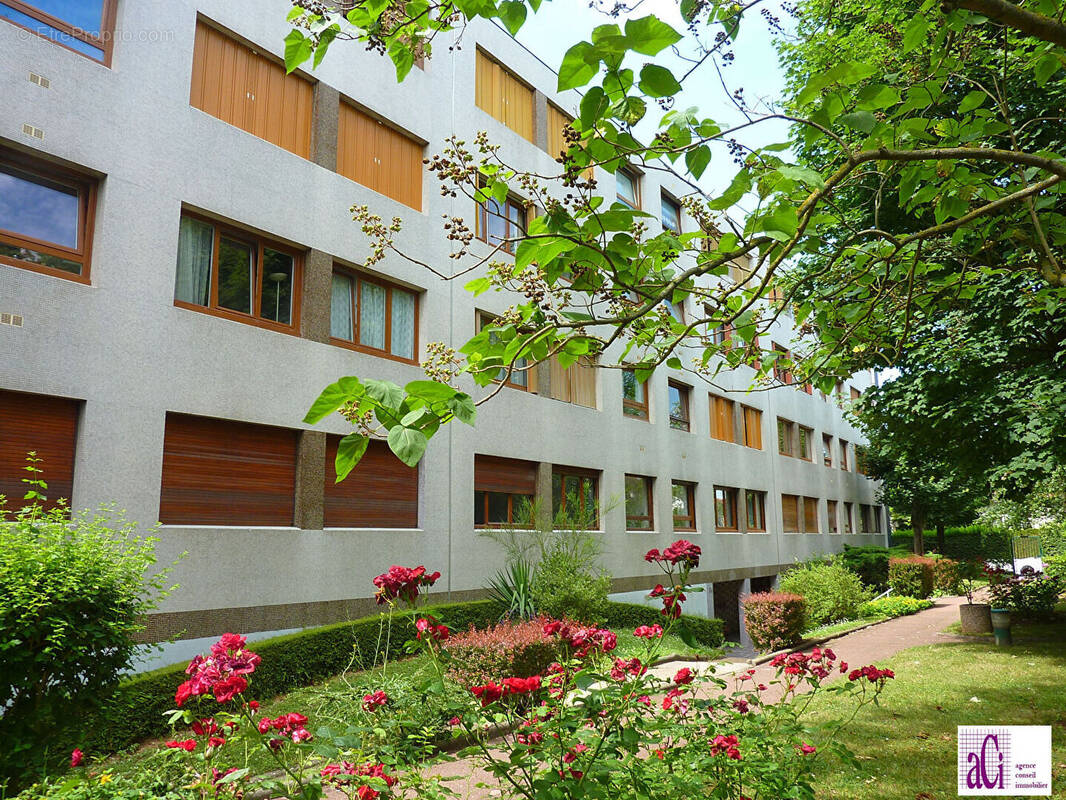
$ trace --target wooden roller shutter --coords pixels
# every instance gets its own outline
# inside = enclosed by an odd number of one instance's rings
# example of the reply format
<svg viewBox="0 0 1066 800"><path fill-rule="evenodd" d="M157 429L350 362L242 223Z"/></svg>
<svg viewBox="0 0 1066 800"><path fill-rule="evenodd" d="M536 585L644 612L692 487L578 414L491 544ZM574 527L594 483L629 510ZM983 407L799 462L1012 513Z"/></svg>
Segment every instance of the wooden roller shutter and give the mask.
<svg viewBox="0 0 1066 800"><path fill-rule="evenodd" d="M340 436L331 435L327 437L325 478L325 527L348 528L418 528L418 470L407 466L394 455L385 441L371 440L361 461L343 481L336 483L335 459Z"/></svg>
<svg viewBox="0 0 1066 800"><path fill-rule="evenodd" d="M293 525L298 431L234 421L168 413L166 418L160 505L160 521L166 524L288 527Z"/></svg>
<svg viewBox="0 0 1066 800"><path fill-rule="evenodd" d="M63 398L6 391L0 390L0 493L7 498L6 511L11 512L23 507L22 499L29 488L21 481L31 475L25 471L27 452L34 451L41 462L36 466L44 471L40 476L49 486L43 493L49 499L42 505L46 508L54 508L60 498L70 499L72 491L78 413L80 401Z"/></svg>
<svg viewBox="0 0 1066 800"><path fill-rule="evenodd" d="M760 450L763 448L762 440L761 417L762 411L747 406L743 407L744 415L745 446Z"/></svg>
<svg viewBox="0 0 1066 800"><path fill-rule="evenodd" d="M808 533L819 533L818 510L818 498L804 497L804 530Z"/></svg>
<svg viewBox="0 0 1066 800"><path fill-rule="evenodd" d="M533 91L502 66L478 50L476 56L476 104L483 110L530 142L533 142Z"/></svg>
<svg viewBox="0 0 1066 800"><path fill-rule="evenodd" d="M409 137L343 101L340 108L337 163L337 171L352 180L417 210L422 209L423 146Z"/></svg>
<svg viewBox="0 0 1066 800"><path fill-rule="evenodd" d="M730 443L735 442L734 427L734 402L728 399L711 395L711 425L713 438Z"/></svg>
<svg viewBox="0 0 1066 800"><path fill-rule="evenodd" d="M783 530L786 532L799 532L799 496L783 494L781 497L783 521Z"/></svg>
<svg viewBox="0 0 1066 800"><path fill-rule="evenodd" d="M305 158L310 158L311 122L313 88L310 82L295 74L287 74L283 66L201 21L197 25L190 98L192 105L226 122Z"/></svg>
<svg viewBox="0 0 1066 800"><path fill-rule="evenodd" d="M532 496L536 493L537 462L482 455L475 455L474 464L474 491L483 491Z"/></svg>
<svg viewBox="0 0 1066 800"><path fill-rule="evenodd" d="M548 145L548 154L557 159L568 148L564 134L564 129L572 123L572 118L549 103L547 107Z"/></svg>
<svg viewBox="0 0 1066 800"><path fill-rule="evenodd" d="M582 357L568 368L564 369L559 362L557 357L553 357L550 362L551 370L551 396L555 399L591 408L596 408L596 369L594 360L587 357Z"/></svg>

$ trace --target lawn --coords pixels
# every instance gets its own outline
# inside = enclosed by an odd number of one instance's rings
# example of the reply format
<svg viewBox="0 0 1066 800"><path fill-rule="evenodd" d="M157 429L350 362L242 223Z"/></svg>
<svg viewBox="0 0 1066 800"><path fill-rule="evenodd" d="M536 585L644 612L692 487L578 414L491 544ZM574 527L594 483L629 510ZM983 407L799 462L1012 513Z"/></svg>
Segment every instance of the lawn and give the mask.
<svg viewBox="0 0 1066 800"><path fill-rule="evenodd" d="M859 770L830 757L819 763L817 782L822 800L936 800L956 797L956 725L1053 725L1053 787L1058 797L1066 797L1066 705L1063 701L1066 682L1066 615L1054 623L1040 626L1040 632L1055 640L1020 644L1007 648L997 648L989 642L939 644L905 650L879 666L890 666L897 675L885 690L879 707L867 707L847 729L844 739L860 761ZM847 712L846 704L826 695L817 705L816 719L824 720Z"/></svg>

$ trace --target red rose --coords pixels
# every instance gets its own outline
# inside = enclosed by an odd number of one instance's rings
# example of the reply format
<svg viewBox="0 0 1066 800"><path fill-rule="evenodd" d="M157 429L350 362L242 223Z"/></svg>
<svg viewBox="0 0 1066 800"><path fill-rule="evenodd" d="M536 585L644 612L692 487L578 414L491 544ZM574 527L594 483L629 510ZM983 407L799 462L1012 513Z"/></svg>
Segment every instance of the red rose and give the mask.
<svg viewBox="0 0 1066 800"><path fill-rule="evenodd" d="M363 702L363 708L368 712L374 713L379 708L385 705L388 701L388 696L384 691L379 690L369 694L364 695Z"/></svg>
<svg viewBox="0 0 1066 800"><path fill-rule="evenodd" d="M81 765L84 759L84 753L76 747L71 754L70 764L71 768L75 768Z"/></svg>
<svg viewBox="0 0 1066 800"><path fill-rule="evenodd" d="M228 702L248 688L248 682L242 675L232 675L214 684L212 688L216 701L220 703L224 703Z"/></svg>
<svg viewBox="0 0 1066 800"><path fill-rule="evenodd" d="M681 685L691 684L695 676L691 669L686 667L679 670L674 677L674 683Z"/></svg>
<svg viewBox="0 0 1066 800"><path fill-rule="evenodd" d="M166 747L174 749L182 749L188 752L193 752L196 748L196 739L187 739L189 740L179 741L173 740L165 743Z"/></svg>

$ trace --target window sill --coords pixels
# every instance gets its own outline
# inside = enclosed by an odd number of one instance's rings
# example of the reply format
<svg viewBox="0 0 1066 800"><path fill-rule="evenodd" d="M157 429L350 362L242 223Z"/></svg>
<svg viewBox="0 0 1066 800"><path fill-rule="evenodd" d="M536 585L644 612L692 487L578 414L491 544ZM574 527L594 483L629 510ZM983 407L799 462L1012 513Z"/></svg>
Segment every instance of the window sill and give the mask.
<svg viewBox="0 0 1066 800"><path fill-rule="evenodd" d="M322 529L323 532L371 532L394 533L398 532L405 533L423 533L426 531L421 528L398 528L376 527L333 527L327 526Z"/></svg>
<svg viewBox="0 0 1066 800"><path fill-rule="evenodd" d="M0 256L0 265L4 265L34 273L62 279L84 285L92 285L88 274L79 275L52 267L5 256Z"/></svg>
<svg viewBox="0 0 1066 800"><path fill-rule="evenodd" d="M273 526L251 525L234 525L212 524L194 523L196 524L172 523L160 523L160 529L178 529L215 530L221 529L259 531L302 531L303 529L293 526Z"/></svg>
<svg viewBox="0 0 1066 800"><path fill-rule="evenodd" d="M389 352L356 344L347 340L330 337L329 344L357 352L393 361L417 366L419 362L415 359L410 359L395 355Z"/></svg>
<svg viewBox="0 0 1066 800"><path fill-rule="evenodd" d="M214 317L293 336L299 337L299 319L292 325L285 325L239 313L220 309L202 306L184 301L174 300L174 306L183 309Z"/></svg>

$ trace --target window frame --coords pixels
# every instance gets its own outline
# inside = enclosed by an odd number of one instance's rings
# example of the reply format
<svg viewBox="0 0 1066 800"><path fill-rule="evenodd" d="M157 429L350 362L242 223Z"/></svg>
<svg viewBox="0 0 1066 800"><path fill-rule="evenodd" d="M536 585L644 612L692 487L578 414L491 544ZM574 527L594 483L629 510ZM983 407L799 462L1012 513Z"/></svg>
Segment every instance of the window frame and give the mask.
<svg viewBox="0 0 1066 800"><path fill-rule="evenodd" d="M552 509L553 519L561 511L565 511L567 504L567 494L565 490L565 478L570 477L576 478L580 481L581 489L579 496L581 510L585 511L585 503L586 493L584 489L586 481L591 482L592 493L596 507L596 517L595 521L598 529L600 525L599 510L599 475L597 471L581 468L558 466L553 466L552 473L553 486ZM554 480L557 475L560 479L560 505L557 510L554 505Z"/></svg>
<svg viewBox="0 0 1066 800"><path fill-rule="evenodd" d="M795 427L797 423L782 417L777 417L777 429L778 451L779 455L794 458L796 457L796 447L794 441ZM787 443L788 450L782 449L782 446Z"/></svg>
<svg viewBox="0 0 1066 800"><path fill-rule="evenodd" d="M833 437L831 434L823 433L822 437L823 457L823 465L828 468L833 468Z"/></svg>
<svg viewBox="0 0 1066 800"><path fill-rule="evenodd" d="M790 370L779 365L778 360L774 361L773 372L774 378L784 385L792 385L794 381L792 373ZM778 343L772 342L772 349L786 358L791 360L791 352L786 348Z"/></svg>
<svg viewBox="0 0 1066 800"><path fill-rule="evenodd" d="M673 510L673 502L671 508L673 523L673 531L693 533L698 532L696 520L696 503L695 496L696 484L689 481L671 480L671 501L675 498L675 487L684 490L689 514L682 516L677 515ZM689 523L679 525L679 521Z"/></svg>
<svg viewBox="0 0 1066 800"><path fill-rule="evenodd" d="M761 451L764 450L761 422L762 420L762 410L748 405L741 404L743 419L743 446ZM754 413L755 424L749 427L749 421L751 417L748 412ZM757 447L751 442L755 440L749 435L753 432L756 433L758 445Z"/></svg>
<svg viewBox="0 0 1066 800"><path fill-rule="evenodd" d="M295 336L300 336L304 263L304 252L258 233L215 218L182 209L180 217L193 219L213 227L210 288L207 306L174 298L174 306ZM263 318L256 315L218 306L219 258L220 243L223 236L239 242L253 245L256 250L254 309L261 306L264 274L263 261L265 248L288 255L293 259L292 282L292 307L291 322L286 324ZM175 284L177 277L177 264L175 260Z"/></svg>
<svg viewBox="0 0 1066 800"><path fill-rule="evenodd" d="M531 505L535 500L535 496L485 490L474 489L474 529L497 529L515 525L515 499L528 500ZM490 494L504 495L507 499L507 522L488 522L489 496ZM483 495L483 515L487 522L481 523L476 522L477 512L477 502L479 494Z"/></svg>
<svg viewBox="0 0 1066 800"><path fill-rule="evenodd" d="M664 212L668 206L676 210L677 228L671 227L667 224L665 213L661 213L660 218L660 222L664 231L668 231L680 236L682 229L681 221L682 215L681 204L671 196L665 192L661 192L661 211Z"/></svg>
<svg viewBox="0 0 1066 800"><path fill-rule="evenodd" d="M866 461L867 455L866 447L856 444L855 447L855 472L860 475L867 476L868 474L868 470Z"/></svg>
<svg viewBox="0 0 1066 800"><path fill-rule="evenodd" d="M735 417L736 401L722 396L709 393L710 435L713 440L729 443L736 444ZM724 404L726 411L726 432L719 431L717 424L718 416L717 412L719 403ZM719 436L715 434L724 432L725 436Z"/></svg>
<svg viewBox="0 0 1066 800"><path fill-rule="evenodd" d="M648 514L644 515L629 514L628 506L625 510L626 516L626 530L633 532L650 532L655 530L654 517L654 506L653 502L654 496L654 481L652 477L626 473L623 480L637 479L642 482ZM647 522L647 527L633 527L630 522L634 520Z"/></svg>
<svg viewBox="0 0 1066 800"><path fill-rule="evenodd" d="M626 207L632 210L637 211L641 210L642 206L641 201L641 191L639 174L631 168L627 167L621 167L615 171L616 195L616 200ZM634 195L632 203L618 192L618 186L617 175L621 173L629 177L633 186Z"/></svg>
<svg viewBox="0 0 1066 800"><path fill-rule="evenodd" d="M512 256L516 253L518 240L524 238L528 225L528 206L519 197L509 194L503 204L503 215L488 211L488 203L491 198L483 202L476 203L477 211L475 222L475 237L479 240ZM504 221L506 234L503 241L498 244L490 243L488 235L488 218L490 214ZM521 223L515 222L510 219L509 212L513 206L518 211ZM511 225L522 225L518 236L512 236Z"/></svg>
<svg viewBox="0 0 1066 800"><path fill-rule="evenodd" d="M767 532L765 504L766 506L766 492L754 490L745 490L745 504L747 528L748 532L763 533ZM752 512L755 511L756 522L752 523Z"/></svg>
<svg viewBox="0 0 1066 800"><path fill-rule="evenodd" d="M58 277L84 284L91 284L91 258L98 192L98 182L89 176L64 168L45 160L0 147L0 165L15 173L23 173L33 178L76 190L78 202L78 247L73 249L64 246L5 230L0 230L0 243L31 250L80 264L81 272L77 274L43 264L38 264L12 256L0 255L0 264L11 266L54 277Z"/></svg>
<svg viewBox="0 0 1066 800"><path fill-rule="evenodd" d="M738 515L739 497L739 488L715 485L713 491L714 519L716 532L739 532L739 519ZM729 525L728 514L731 510L732 517L732 526ZM722 504L721 508L724 513L720 516L720 499Z"/></svg>
<svg viewBox="0 0 1066 800"><path fill-rule="evenodd" d="M855 533L853 510L854 503L845 501L843 503L843 514L844 524L842 528L842 533L845 535L854 535Z"/></svg>
<svg viewBox="0 0 1066 800"><path fill-rule="evenodd" d="M118 0L102 0L101 11L100 36L95 36L22 0L3 0L3 4L18 12L37 20L44 25L70 37L82 41L102 52L102 59L97 59L63 42L6 17L0 17L1 20L28 31L36 36L66 49L110 69L112 61L117 6Z"/></svg>
<svg viewBox="0 0 1066 800"><path fill-rule="evenodd" d="M839 438L840 452L840 469L843 471L850 472L848 452L849 446L848 441Z"/></svg>
<svg viewBox="0 0 1066 800"><path fill-rule="evenodd" d="M812 442L815 431L814 429L797 423L796 429L798 438L797 457L801 460L813 463L814 458ZM803 454L804 448L804 442L806 442L806 456Z"/></svg>
<svg viewBox="0 0 1066 800"><path fill-rule="evenodd" d="M669 428L686 432L691 432L691 387L687 385L671 379L668 382L668 398ZM675 417L673 410L673 404L670 399L670 392L671 388L677 390L682 408L684 412L684 417ZM679 423L683 422L683 426Z"/></svg>
<svg viewBox="0 0 1066 800"><path fill-rule="evenodd" d="M536 393L535 387L535 368L530 368L525 357L521 357L514 360L514 369L509 373L513 376L518 368L518 361L523 361L527 363L523 365L520 374L524 376L526 381L525 385L506 379L493 378L493 383L502 383L503 386L530 393ZM499 318L492 316L490 312L475 310L476 333L480 333L485 326L493 326ZM502 373L506 374L507 364L499 368ZM387 299L387 306L391 317L391 305ZM416 299L416 329L418 320L417 309L417 296ZM416 337L415 351L417 355L417 335ZM532 381L534 386L530 386Z"/></svg>
<svg viewBox="0 0 1066 800"><path fill-rule="evenodd" d="M820 527L819 498L807 496L801 496L803 509L802 516L803 532L809 534L821 534ZM808 529L808 522L813 520L814 526L814 530ZM813 515L808 512L810 506L814 508Z"/></svg>
<svg viewBox="0 0 1066 800"><path fill-rule="evenodd" d="M622 403L623 409L623 416L627 418L650 421L650 411L648 391L648 381L641 383L636 378L634 369L623 369ZM625 373L632 373L636 382L643 392L643 402L631 399L625 396ZM627 409L632 409L638 413L627 413Z"/></svg>
<svg viewBox="0 0 1066 800"><path fill-rule="evenodd" d="M838 514L838 500L827 499L827 509L828 533L832 535L840 535L840 528Z"/></svg>
<svg viewBox="0 0 1066 800"><path fill-rule="evenodd" d="M335 261L331 274L339 273L352 280L352 288L350 294L352 313L353 341L333 337L331 330L329 344L407 364L418 364L421 303L421 292L341 264ZM387 344L391 344L392 324L392 290L399 290L414 296L413 345L413 358L408 358L393 354L389 349L380 349L359 343L355 339L360 329L361 305L361 284L364 280L385 290L385 327L384 338Z"/></svg>

